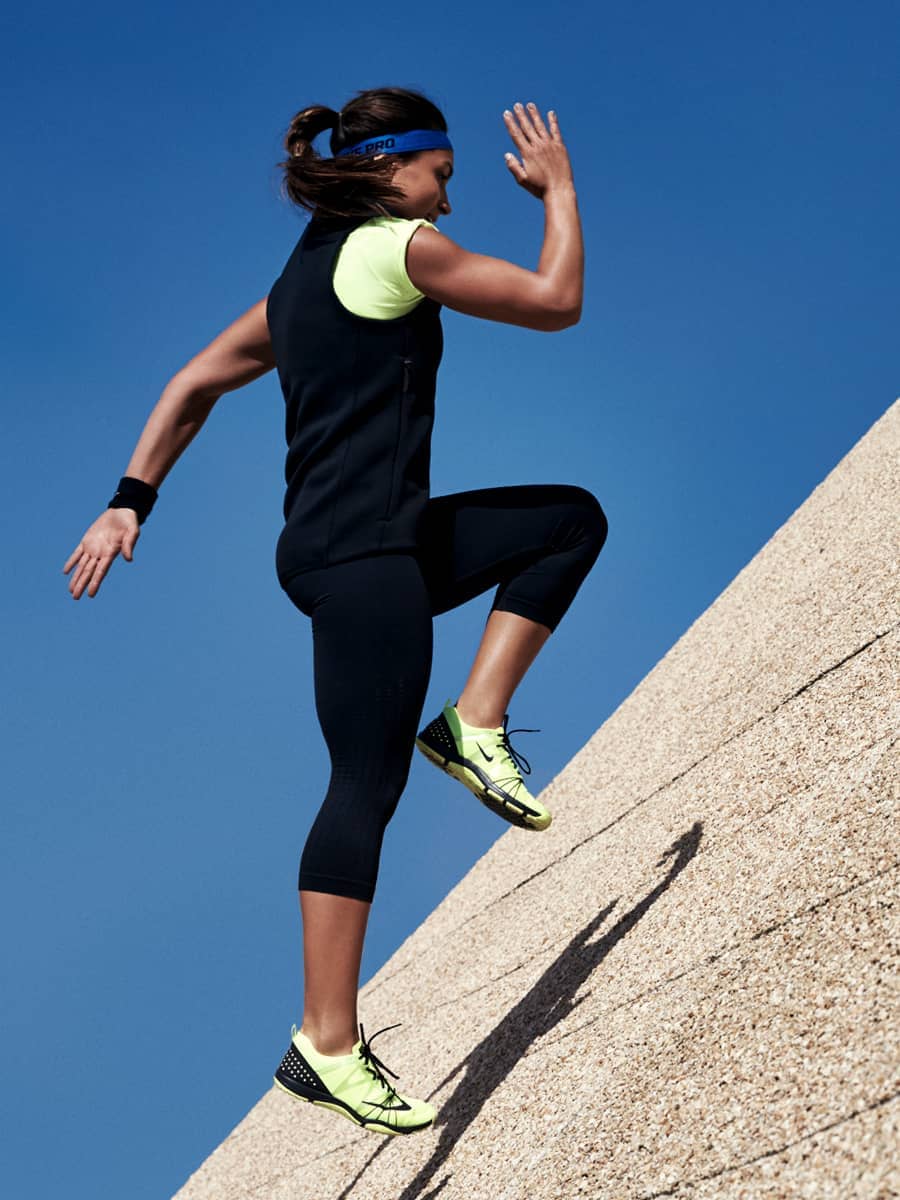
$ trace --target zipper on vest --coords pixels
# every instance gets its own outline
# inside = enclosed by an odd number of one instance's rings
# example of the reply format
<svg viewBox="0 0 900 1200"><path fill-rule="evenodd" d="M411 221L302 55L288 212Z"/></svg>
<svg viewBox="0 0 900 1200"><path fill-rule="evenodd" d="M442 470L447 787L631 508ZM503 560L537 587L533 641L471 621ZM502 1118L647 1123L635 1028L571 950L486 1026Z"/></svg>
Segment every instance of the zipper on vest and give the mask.
<svg viewBox="0 0 900 1200"><path fill-rule="evenodd" d="M410 369L413 363L413 359L409 357L402 357L403 370L401 400L396 403L397 426L393 460L391 466L391 480L387 508L381 520L389 521L392 517L395 506L395 494L398 486L397 475L397 462L404 423L403 402L410 390Z"/></svg>

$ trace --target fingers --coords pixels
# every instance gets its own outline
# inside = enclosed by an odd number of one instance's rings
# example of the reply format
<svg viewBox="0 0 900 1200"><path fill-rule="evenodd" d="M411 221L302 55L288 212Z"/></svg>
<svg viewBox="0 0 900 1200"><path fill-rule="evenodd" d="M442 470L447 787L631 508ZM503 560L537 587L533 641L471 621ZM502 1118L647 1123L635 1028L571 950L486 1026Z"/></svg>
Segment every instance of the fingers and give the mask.
<svg viewBox="0 0 900 1200"><path fill-rule="evenodd" d="M508 131L521 156L527 148L529 144L527 140L524 136L513 114L510 110L504 110L503 117Z"/></svg>
<svg viewBox="0 0 900 1200"><path fill-rule="evenodd" d="M70 591L74 599L79 599L86 587L93 573L97 560L95 556L85 554L81 560L69 586Z"/></svg>
<svg viewBox="0 0 900 1200"><path fill-rule="evenodd" d="M69 585L69 589L74 599L78 600L85 590L92 582L94 575L101 560L98 556L90 554L85 551L82 555Z"/></svg>
<svg viewBox="0 0 900 1200"><path fill-rule="evenodd" d="M533 127L541 136L545 137L549 136L541 116L538 108L533 102L529 102L527 108Z"/></svg>
<svg viewBox="0 0 900 1200"><path fill-rule="evenodd" d="M507 153L505 156L506 164L516 180L520 182L525 176L524 170L522 166L512 153Z"/></svg>
<svg viewBox="0 0 900 1200"><path fill-rule="evenodd" d="M520 124L522 132L527 143L531 143L538 140L535 128L530 118L531 114L529 110L519 102L514 105L515 115Z"/></svg>
<svg viewBox="0 0 900 1200"><path fill-rule="evenodd" d="M105 556L97 561L88 583L88 593L91 598L95 596L103 579L107 573L114 556Z"/></svg>
<svg viewBox="0 0 900 1200"><path fill-rule="evenodd" d="M91 599L95 596L103 579L107 573L110 565L116 555L105 555L101 557L89 556L84 557L70 584L70 591L74 599L79 599L86 589Z"/></svg>
<svg viewBox="0 0 900 1200"><path fill-rule="evenodd" d="M90 560L90 556L84 555L79 562L76 570L69 583L69 591L74 599L79 599L82 589L81 584Z"/></svg>
<svg viewBox="0 0 900 1200"><path fill-rule="evenodd" d="M95 596L112 563L120 552L128 561L132 561L134 548L140 534L136 513L127 509L116 510L108 509L97 520L86 533L67 561L63 569L65 574L76 568L69 583L69 590L75 600L79 599L86 589L91 597Z"/></svg>
<svg viewBox="0 0 900 1200"><path fill-rule="evenodd" d="M552 137L557 141L559 134L555 111L547 114L552 126L549 132L536 105L531 101L524 107L519 101L514 105L515 115L508 110L504 110L504 120L515 143L520 150L541 140Z"/></svg>
<svg viewBox="0 0 900 1200"><path fill-rule="evenodd" d="M514 114L508 110L504 110L504 119L511 136L514 142L521 153L539 139L538 133L528 116L524 107L519 101L514 106Z"/></svg>
<svg viewBox="0 0 900 1200"><path fill-rule="evenodd" d="M73 565L78 561L84 551L83 543L80 542L63 567L63 573L67 575Z"/></svg>
<svg viewBox="0 0 900 1200"><path fill-rule="evenodd" d="M122 552L127 561L133 561L133 556L134 548L140 535L140 530L137 526L123 537Z"/></svg>
<svg viewBox="0 0 900 1200"><path fill-rule="evenodd" d="M533 195L541 199L549 187L565 179L571 180L571 168L559 130L557 115L554 110L548 110L546 125L536 104L530 101L526 106L517 101L513 111L504 110L503 117L507 130L519 152L518 160L510 152L505 155L506 164L518 184Z"/></svg>

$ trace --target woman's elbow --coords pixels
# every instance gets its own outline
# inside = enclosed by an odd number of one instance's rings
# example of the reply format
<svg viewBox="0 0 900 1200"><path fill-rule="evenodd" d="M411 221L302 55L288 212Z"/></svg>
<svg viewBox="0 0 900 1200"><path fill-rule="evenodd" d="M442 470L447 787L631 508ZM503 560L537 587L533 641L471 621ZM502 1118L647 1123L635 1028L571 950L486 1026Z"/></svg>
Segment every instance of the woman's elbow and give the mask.
<svg viewBox="0 0 900 1200"><path fill-rule="evenodd" d="M567 310L564 328L576 325L580 321L582 313L582 305L580 301L576 306Z"/></svg>
<svg viewBox="0 0 900 1200"><path fill-rule="evenodd" d="M574 307L566 307L555 309L547 315L543 328L547 331L560 331L575 325L580 321L582 309L580 303Z"/></svg>

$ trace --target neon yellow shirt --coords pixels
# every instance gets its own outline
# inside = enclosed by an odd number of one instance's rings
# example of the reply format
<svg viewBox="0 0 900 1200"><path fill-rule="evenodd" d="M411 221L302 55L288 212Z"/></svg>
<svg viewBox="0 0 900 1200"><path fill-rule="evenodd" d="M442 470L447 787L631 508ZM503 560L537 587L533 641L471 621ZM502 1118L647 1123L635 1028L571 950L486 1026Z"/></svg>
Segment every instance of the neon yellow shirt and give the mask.
<svg viewBox="0 0 900 1200"><path fill-rule="evenodd" d="M379 217L369 219L352 231L344 241L338 254L332 280L335 292L344 307L359 316L377 319L390 319L407 315L425 295L410 282L406 267L406 249L413 231L423 224L436 229L436 225L424 218Z"/></svg>

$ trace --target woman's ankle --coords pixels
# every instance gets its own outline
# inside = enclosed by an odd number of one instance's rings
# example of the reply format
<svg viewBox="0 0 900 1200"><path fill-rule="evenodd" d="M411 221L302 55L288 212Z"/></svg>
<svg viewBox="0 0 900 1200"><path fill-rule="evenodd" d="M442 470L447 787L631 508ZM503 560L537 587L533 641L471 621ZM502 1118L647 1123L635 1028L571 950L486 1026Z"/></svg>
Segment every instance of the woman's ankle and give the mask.
<svg viewBox="0 0 900 1200"><path fill-rule="evenodd" d="M316 1051L324 1056L333 1057L349 1055L358 1040L358 1034L349 1035L345 1033L322 1029L304 1022L299 1031L307 1037Z"/></svg>
<svg viewBox="0 0 900 1200"><path fill-rule="evenodd" d="M461 720L469 727L478 729L493 730L503 724L503 713L495 720L496 712L485 708L470 707L464 700L461 707L458 701L454 706Z"/></svg>

